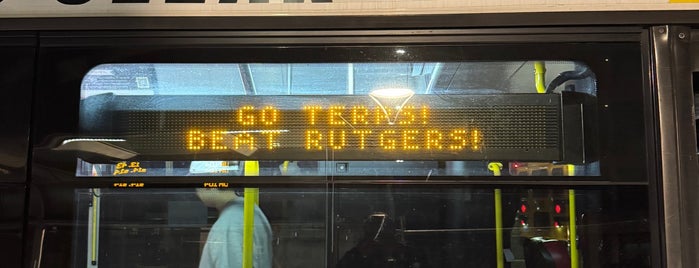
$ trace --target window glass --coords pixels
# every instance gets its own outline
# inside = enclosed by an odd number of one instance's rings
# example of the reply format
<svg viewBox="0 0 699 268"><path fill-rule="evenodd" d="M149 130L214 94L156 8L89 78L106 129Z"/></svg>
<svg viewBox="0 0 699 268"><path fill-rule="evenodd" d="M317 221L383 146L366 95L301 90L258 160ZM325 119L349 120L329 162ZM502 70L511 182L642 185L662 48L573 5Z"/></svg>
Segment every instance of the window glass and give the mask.
<svg viewBox="0 0 699 268"><path fill-rule="evenodd" d="M438 176L599 176L595 75L584 63L569 61L498 61L490 62L281 63L195 64L107 64L96 66L83 78L80 124L82 138L65 140L58 149L81 152L76 176L245 176L245 162L255 161L263 176L386 176L423 177Z"/></svg>
<svg viewBox="0 0 699 268"><path fill-rule="evenodd" d="M417 94L536 93L534 79L534 61L504 61L502 62L449 62L375 63L302 63L274 64L270 63L234 64L209 63L205 64L103 64L95 67L84 77L81 88L82 98L103 93L111 93L121 95L246 95L242 78L247 70L256 90L253 94L260 95L339 95L354 94L367 95L373 90L383 88L411 88ZM560 73L586 68L584 64L570 61L545 61L546 74L544 84L549 86ZM590 74L583 79L569 80L556 91L562 90L564 86L575 86L577 91L595 95L594 75Z"/></svg>
<svg viewBox="0 0 699 268"><path fill-rule="evenodd" d="M242 263L244 231L250 230L254 242L251 246L254 267L275 267L286 264L290 267L323 267L325 263L326 231L326 205L324 192L310 189L281 190L269 189L259 190L258 204L250 206L254 212L250 220L244 215L245 189L142 189L132 190L100 188L76 190L76 204L78 208L76 237L74 247L85 251L76 250L76 258L103 267L239 267Z"/></svg>
<svg viewBox="0 0 699 268"><path fill-rule="evenodd" d="M498 189L487 187L459 186L440 187L434 185L415 187L391 185L337 185L331 193L319 187L310 188L122 189L80 189L75 194L77 210L73 251L76 261L107 267L239 267L245 258L251 259L254 267L497 267L497 262L520 267L570 267L571 261L578 258L581 267L650 267L650 247L646 191L640 187L623 187L600 189L529 188L509 187ZM248 231L253 243L247 246L243 242ZM248 203L252 213L244 215ZM244 257L247 248L252 252Z"/></svg>

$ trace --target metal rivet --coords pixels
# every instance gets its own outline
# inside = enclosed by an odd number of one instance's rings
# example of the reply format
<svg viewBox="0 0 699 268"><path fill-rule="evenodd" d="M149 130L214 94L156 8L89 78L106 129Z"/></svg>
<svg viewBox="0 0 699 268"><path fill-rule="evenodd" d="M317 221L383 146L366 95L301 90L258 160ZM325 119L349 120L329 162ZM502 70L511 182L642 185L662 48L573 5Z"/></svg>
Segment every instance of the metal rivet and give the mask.
<svg viewBox="0 0 699 268"><path fill-rule="evenodd" d="M678 37L681 39L682 39L686 38L686 34L684 33L679 33Z"/></svg>
<svg viewBox="0 0 699 268"><path fill-rule="evenodd" d="M660 28L659 31L661 33L665 33L665 29L664 28Z"/></svg>

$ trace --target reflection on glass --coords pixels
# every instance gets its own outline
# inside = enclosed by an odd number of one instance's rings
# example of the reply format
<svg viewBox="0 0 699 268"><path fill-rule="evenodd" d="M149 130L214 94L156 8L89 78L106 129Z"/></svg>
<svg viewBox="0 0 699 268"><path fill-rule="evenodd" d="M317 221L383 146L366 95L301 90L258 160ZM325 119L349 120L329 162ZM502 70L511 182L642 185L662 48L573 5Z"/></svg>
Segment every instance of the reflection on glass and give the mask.
<svg viewBox="0 0 699 268"><path fill-rule="evenodd" d="M120 268L147 267L173 267L177 268L206 267L242 267L244 220L242 189L137 189L104 189L76 190L76 234L73 245L74 261L88 261L88 267L116 267ZM262 189L259 198L259 206L254 205L254 220L250 226L253 231L252 258L252 267L322 267L325 262L325 194L315 189L296 189L292 191L277 189ZM77 264L70 267L86 266Z"/></svg>
<svg viewBox="0 0 699 268"><path fill-rule="evenodd" d="M364 221L363 230L363 235L358 244L344 254L344 256L338 261L337 268L343 268L362 267L369 268L392 267L416 267L425 268L429 267L425 257L418 249L408 246L400 238L396 232L398 227L393 220L385 213L373 213Z"/></svg>
<svg viewBox="0 0 699 268"><path fill-rule="evenodd" d="M410 88L418 94L459 94L526 93L535 93L535 61L501 61L499 62L411 62L351 63L287 63L283 64L259 63L248 64L250 69L257 95L342 95L351 94L364 95L379 88ZM83 99L95 95L106 93L122 95L246 95L238 64L209 63L205 64L159 64L104 64L95 67L84 77L81 88ZM594 74L585 64L569 61L545 61L544 85L575 87L575 91L595 95Z"/></svg>
<svg viewBox="0 0 699 268"><path fill-rule="evenodd" d="M391 161L291 161L273 160L259 161L259 171L261 176L398 176L430 178L432 176L493 176L493 171L488 169L489 161L412 161L399 159ZM100 177L104 176L131 177L162 176L243 176L244 172L243 160L201 161L121 161L108 164L92 164L79 158L76 176L83 177ZM597 162L586 165L578 165L531 162L517 162L510 162L502 171L502 176L590 176L599 174L599 167ZM138 168L130 168L131 162L139 163Z"/></svg>
<svg viewBox="0 0 699 268"><path fill-rule="evenodd" d="M336 213L334 234L337 239L334 248L337 252L338 266L353 262L360 265L345 267L496 267L497 252L502 252L505 267L572 267L572 239L577 239L578 267L650 267L649 230L643 189L607 190L576 190L574 197L578 207L573 211L569 211L569 190L548 188L538 189L503 188L501 198L502 203L503 239L502 248L498 249L496 241L496 222L494 192L492 188L475 188L469 187L449 189L429 187L409 188L390 186L362 187L342 187L334 194ZM571 237L571 219L577 224L575 238ZM376 249L369 253L366 248Z"/></svg>
<svg viewBox="0 0 699 268"><path fill-rule="evenodd" d="M254 223L247 225L253 231L253 267L496 267L499 251L507 267L569 267L574 261L572 240L577 242L578 267L650 267L650 238L645 187L619 187L599 189L575 189L575 208L571 209L569 190L561 188L534 188L506 187L501 189L502 247L496 243L497 221L494 189L490 187L422 185L418 187L391 185L337 185L332 191L321 187L309 189L260 189L259 206L254 209ZM239 193L241 189L103 189L78 189L75 204L77 208L73 249L76 261L95 261L97 266L125 268L140 267L241 267L243 244L241 234L246 227L243 212L245 204Z"/></svg>

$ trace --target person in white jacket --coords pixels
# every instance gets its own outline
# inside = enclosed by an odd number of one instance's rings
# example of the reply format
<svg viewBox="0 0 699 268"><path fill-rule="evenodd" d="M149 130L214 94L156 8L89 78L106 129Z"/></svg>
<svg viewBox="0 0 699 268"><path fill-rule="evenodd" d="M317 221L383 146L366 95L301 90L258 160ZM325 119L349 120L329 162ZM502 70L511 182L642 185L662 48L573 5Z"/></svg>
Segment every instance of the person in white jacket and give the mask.
<svg viewBox="0 0 699 268"><path fill-rule="evenodd" d="M243 259L243 231L244 227L243 212L243 198L239 197L233 190L214 188L210 189L200 188L195 192L205 205L217 208L221 214L210 230L200 259L199 268L242 268ZM255 205L254 222L253 249L253 268L272 268L272 233L270 225L265 215L259 207Z"/></svg>

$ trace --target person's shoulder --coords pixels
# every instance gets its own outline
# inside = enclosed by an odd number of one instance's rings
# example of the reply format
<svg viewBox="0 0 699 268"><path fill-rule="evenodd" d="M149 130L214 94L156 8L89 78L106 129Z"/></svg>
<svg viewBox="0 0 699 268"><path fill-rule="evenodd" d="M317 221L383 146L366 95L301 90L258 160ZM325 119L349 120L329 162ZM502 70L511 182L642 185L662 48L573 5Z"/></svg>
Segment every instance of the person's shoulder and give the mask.
<svg viewBox="0 0 699 268"><path fill-rule="evenodd" d="M221 212L221 214L225 214L242 212L244 209L244 203L241 197L240 200L236 199L237 200L233 200L226 204L224 208Z"/></svg>
<svg viewBox="0 0 699 268"><path fill-rule="evenodd" d="M217 220L212 227L212 230L218 230L216 231L224 230L235 229L239 226L242 226L243 222L243 207L233 203L226 206L220 213Z"/></svg>

